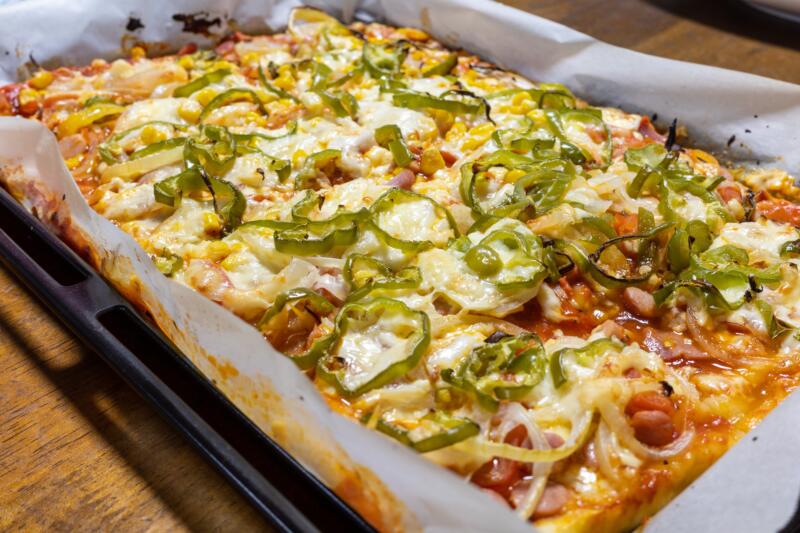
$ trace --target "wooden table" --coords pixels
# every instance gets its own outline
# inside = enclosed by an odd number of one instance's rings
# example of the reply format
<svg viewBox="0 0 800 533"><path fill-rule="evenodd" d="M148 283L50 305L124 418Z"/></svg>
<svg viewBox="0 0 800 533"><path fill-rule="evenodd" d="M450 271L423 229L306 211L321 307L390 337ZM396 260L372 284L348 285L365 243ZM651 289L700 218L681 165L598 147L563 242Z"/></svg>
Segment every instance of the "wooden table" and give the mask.
<svg viewBox="0 0 800 533"><path fill-rule="evenodd" d="M118 530L122 531L205 530L255 531L266 527L246 503L188 444L94 355L81 347L66 329L5 271L0 270L0 499L0 530ZM610 43L661 56L721 66L800 83L800 28L763 15L736 2L693 1L591 0L509 0L509 4L564 23Z"/></svg>

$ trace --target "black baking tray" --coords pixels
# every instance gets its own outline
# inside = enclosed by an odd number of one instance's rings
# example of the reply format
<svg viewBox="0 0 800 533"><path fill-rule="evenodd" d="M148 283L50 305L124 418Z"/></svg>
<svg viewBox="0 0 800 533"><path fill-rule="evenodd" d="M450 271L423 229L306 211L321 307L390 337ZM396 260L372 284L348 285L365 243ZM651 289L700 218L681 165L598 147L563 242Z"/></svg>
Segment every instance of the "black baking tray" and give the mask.
<svg viewBox="0 0 800 533"><path fill-rule="evenodd" d="M146 320L115 290L67 246L34 217L5 190L0 186L0 262L20 279L81 341L95 352L187 439L254 507L275 531L328 531L370 532L375 531L366 521L256 426L213 386L166 337Z"/></svg>

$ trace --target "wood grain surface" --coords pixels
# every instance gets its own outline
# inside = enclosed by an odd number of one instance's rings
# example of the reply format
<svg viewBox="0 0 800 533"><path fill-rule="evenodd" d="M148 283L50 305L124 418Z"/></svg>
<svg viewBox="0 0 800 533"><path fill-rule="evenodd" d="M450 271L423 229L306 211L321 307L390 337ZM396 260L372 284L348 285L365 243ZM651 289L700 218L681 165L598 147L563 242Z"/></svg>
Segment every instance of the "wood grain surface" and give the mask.
<svg viewBox="0 0 800 533"><path fill-rule="evenodd" d="M99 359L78 345L70 333L6 272L0 269L0 490L0 531L253 531L267 527L255 513L193 449ZM739 2L704 0L584 0L562 1L511 0L506 3L568 25L610 43L661 56L725 67L800 83L800 27L765 15Z"/></svg>

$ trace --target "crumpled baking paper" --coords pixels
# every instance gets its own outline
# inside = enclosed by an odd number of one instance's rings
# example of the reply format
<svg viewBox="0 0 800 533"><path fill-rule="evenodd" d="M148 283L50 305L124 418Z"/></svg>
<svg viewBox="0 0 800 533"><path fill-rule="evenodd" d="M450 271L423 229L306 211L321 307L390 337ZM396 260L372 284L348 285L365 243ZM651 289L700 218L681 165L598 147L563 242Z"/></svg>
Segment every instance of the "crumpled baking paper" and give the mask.
<svg viewBox="0 0 800 533"><path fill-rule="evenodd" d="M88 208L60 158L54 136L39 124L19 118L0 118L0 177L68 239L87 239L95 265L121 292L143 303L161 328L208 377L248 416L378 527L385 530L468 531L531 531L531 526L457 476L421 458L403 446L332 413L311 384L290 361L270 347L256 330L199 294L162 276L134 240ZM378 20L425 29L446 44L465 49L536 80L559 81L595 104L618 106L631 112L654 113L687 126L695 143L738 163L778 167L800 175L800 86L736 72L652 57L605 44L558 24L492 2L472 0L341 0L306 1L344 19ZM0 83L15 81L33 61L49 66L87 63L97 57L113 59L137 42L156 43L166 54L189 42L210 46L214 40L185 30L180 14L192 14L209 23L208 30L218 37L230 28L254 32L284 28L291 8L301 3L293 0L185 0L125 2L121 0L14 0L0 9ZM665 532L677 520L688 526L705 513L669 506L646 529ZM789 413L796 428L800 412L796 395L773 414ZM791 514L772 499L761 499L780 516ZM695 502L715 497L690 487ZM700 486L715 475L720 468L713 468L695 484ZM144 26L128 32L133 18ZM728 147L725 143L733 134L740 140Z"/></svg>

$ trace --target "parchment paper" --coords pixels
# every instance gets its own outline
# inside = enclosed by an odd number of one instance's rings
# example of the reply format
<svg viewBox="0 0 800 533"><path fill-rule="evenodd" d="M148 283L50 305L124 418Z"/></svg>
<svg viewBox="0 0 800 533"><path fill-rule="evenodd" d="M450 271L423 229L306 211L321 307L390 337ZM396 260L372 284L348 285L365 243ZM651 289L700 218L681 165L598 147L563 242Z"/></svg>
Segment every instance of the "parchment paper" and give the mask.
<svg viewBox="0 0 800 533"><path fill-rule="evenodd" d="M69 219L73 233L87 238L101 272L125 294L139 296L166 334L255 422L383 530L424 528L429 531L531 531L530 526L459 478L415 455L404 447L330 412L309 381L285 357L274 351L254 329L199 294L160 275L134 240L88 208L60 159L54 137L39 124L19 118L1 118L0 123L0 162L6 181L26 195L28 205L49 216L59 231ZM651 57L607 45L561 25L493 3L470 0L328 1L307 2L341 17L377 18L394 24L422 27L447 44L463 48L534 79L562 82L593 103L619 106L629 111L659 114L663 118L678 117L689 129L694 141L720 153L733 133L746 144L735 143L727 154L733 160L780 167L800 175L800 87L741 73ZM300 2L289 0L185 0L126 2L119 0L29 0L0 7L0 83L14 81L31 55L43 64L84 64L96 57L113 58L134 41L170 43L172 50L190 41L208 45L212 40L182 31L183 24L172 15L205 12L205 20L221 19L210 31L222 35L230 26L248 31L276 30L285 26L289 10ZM145 26L132 34L125 30L131 16Z"/></svg>

